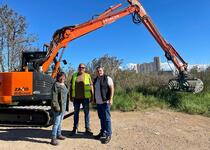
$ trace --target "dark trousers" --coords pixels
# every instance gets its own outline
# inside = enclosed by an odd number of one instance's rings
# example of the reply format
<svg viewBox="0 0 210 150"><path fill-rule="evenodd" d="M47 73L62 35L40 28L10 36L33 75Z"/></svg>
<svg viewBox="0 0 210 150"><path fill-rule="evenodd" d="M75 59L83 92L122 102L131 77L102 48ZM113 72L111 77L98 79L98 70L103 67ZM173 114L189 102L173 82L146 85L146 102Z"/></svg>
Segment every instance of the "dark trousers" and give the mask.
<svg viewBox="0 0 210 150"><path fill-rule="evenodd" d="M112 135L111 122L110 106L109 104L105 103L103 104L97 104L98 115L100 120L101 126L101 132L107 134L105 135L110 136Z"/></svg>
<svg viewBox="0 0 210 150"><path fill-rule="evenodd" d="M89 128L90 126L90 122L89 107L89 99L74 99L74 128L78 128L79 119L80 105L81 104L82 104L85 116L85 128Z"/></svg>

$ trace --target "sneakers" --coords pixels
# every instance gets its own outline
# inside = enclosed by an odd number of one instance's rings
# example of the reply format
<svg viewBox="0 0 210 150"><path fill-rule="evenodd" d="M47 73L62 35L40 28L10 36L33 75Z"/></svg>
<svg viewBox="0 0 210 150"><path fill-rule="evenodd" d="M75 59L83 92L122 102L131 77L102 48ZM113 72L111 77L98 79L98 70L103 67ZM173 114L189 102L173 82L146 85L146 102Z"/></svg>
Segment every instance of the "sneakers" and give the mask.
<svg viewBox="0 0 210 150"><path fill-rule="evenodd" d="M72 131L73 136L74 135L78 133L77 128L74 127Z"/></svg>
<svg viewBox="0 0 210 150"><path fill-rule="evenodd" d="M57 140L55 139L57 138L52 138L50 144L56 146L59 144Z"/></svg>
<svg viewBox="0 0 210 150"><path fill-rule="evenodd" d="M98 140L104 138L105 140L106 137L105 133L101 132L97 135L93 137Z"/></svg>
<svg viewBox="0 0 210 150"><path fill-rule="evenodd" d="M58 135L60 136L57 136L57 139L61 140L65 140L66 138L66 137L62 135Z"/></svg>
<svg viewBox="0 0 210 150"><path fill-rule="evenodd" d="M103 133L101 131L99 134L94 136L94 140L95 139L99 140L101 137Z"/></svg>
<svg viewBox="0 0 210 150"><path fill-rule="evenodd" d="M101 138L101 142L102 144L106 144L110 142L111 138L111 136L106 136L106 138Z"/></svg>
<svg viewBox="0 0 210 150"><path fill-rule="evenodd" d="M57 139L61 140L63 140L67 137L60 135L56 137L58 138L56 139L55 137L52 138L50 144L55 146L59 145L59 141L58 143Z"/></svg>
<svg viewBox="0 0 210 150"><path fill-rule="evenodd" d="M85 134L89 135L93 135L93 131L92 133L90 128L86 128L85 133Z"/></svg>
<svg viewBox="0 0 210 150"><path fill-rule="evenodd" d="M92 133L90 128L86 128L85 131L86 136L87 135L91 135L89 136L93 135L93 131ZM72 133L70 134L74 135L78 134L78 129L74 127L72 131L71 130Z"/></svg>

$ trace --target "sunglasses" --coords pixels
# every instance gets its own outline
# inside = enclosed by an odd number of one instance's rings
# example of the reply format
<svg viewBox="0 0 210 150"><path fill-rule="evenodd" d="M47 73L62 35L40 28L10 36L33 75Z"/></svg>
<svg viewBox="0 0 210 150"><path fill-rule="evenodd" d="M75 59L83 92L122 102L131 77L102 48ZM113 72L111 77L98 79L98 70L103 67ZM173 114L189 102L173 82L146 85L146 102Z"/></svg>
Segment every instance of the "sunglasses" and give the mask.
<svg viewBox="0 0 210 150"><path fill-rule="evenodd" d="M78 67L81 69L85 69L85 67Z"/></svg>

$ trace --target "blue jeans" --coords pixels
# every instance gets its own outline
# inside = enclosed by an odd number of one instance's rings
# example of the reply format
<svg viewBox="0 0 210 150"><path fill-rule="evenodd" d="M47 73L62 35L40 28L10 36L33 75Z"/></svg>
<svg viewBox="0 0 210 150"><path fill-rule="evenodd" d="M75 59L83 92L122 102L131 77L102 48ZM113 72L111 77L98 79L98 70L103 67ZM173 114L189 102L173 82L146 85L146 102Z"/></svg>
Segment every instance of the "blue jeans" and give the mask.
<svg viewBox="0 0 210 150"><path fill-rule="evenodd" d="M105 136L110 136L112 135L111 122L110 106L109 104L105 103L101 104L97 104L98 115L100 120L101 126L101 133L105 133L107 135Z"/></svg>
<svg viewBox="0 0 210 150"><path fill-rule="evenodd" d="M52 134L52 138L56 138L56 137L61 135L61 128L62 122L64 115L65 112L53 112L54 119L53 120Z"/></svg>
<svg viewBox="0 0 210 150"><path fill-rule="evenodd" d="M81 104L82 104L85 116L85 128L89 128L90 126L90 122L89 107L89 99L74 99L74 128L78 128L79 119L80 105Z"/></svg>

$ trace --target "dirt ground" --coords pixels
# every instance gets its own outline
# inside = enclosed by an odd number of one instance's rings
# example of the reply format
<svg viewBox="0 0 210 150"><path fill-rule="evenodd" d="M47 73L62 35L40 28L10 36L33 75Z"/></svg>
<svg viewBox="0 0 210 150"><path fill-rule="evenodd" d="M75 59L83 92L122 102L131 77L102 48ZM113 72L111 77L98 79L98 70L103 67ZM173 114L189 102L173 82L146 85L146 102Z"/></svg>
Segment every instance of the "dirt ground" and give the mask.
<svg viewBox="0 0 210 150"><path fill-rule="evenodd" d="M54 149L69 150L73 149L77 150L98 149L130 150L134 149L139 150L210 150L210 118L195 115L191 115L165 110L152 110L144 112L112 112L112 118L113 136L111 142L105 145L89 136L84 135L84 116L82 111L80 114L80 121L79 134L76 136L71 136L71 132L73 124L73 115L63 121L63 135L67 136L67 139L63 141L58 141L61 143L56 147L49 144L50 140L49 138L51 133L51 126L47 128L26 128L20 127L16 128L0 127L0 150L36 150L45 149L43 150ZM95 135L99 132L99 120L96 112L91 112L91 127Z"/></svg>

